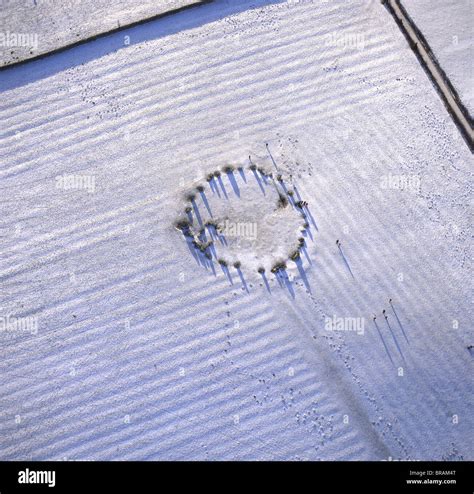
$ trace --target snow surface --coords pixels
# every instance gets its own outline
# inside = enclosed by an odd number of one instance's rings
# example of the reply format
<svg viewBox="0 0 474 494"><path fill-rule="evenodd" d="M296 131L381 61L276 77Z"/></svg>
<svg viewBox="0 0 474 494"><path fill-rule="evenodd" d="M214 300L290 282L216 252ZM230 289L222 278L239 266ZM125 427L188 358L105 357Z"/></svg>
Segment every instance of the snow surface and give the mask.
<svg viewBox="0 0 474 494"><path fill-rule="evenodd" d="M446 0L434 4L429 0L402 0L403 5L414 22L425 37L438 61L453 85L470 114L474 116L474 43L473 39L474 13L474 0Z"/></svg>
<svg viewBox="0 0 474 494"><path fill-rule="evenodd" d="M388 11L378 2L277 2L220 1L137 27L0 73L0 132L1 222L0 239L0 315L36 322L38 330L3 330L0 336L0 457L4 459L323 459L344 460L429 459L474 459L472 355L471 257L470 199L472 195L472 155ZM306 248L298 264L290 260L284 274L256 273L255 253L271 255L273 251L242 244L239 254L241 276L232 265L226 274L214 259L212 268L189 245L174 225L188 203L186 195L202 182L212 212L232 201L232 217L251 222L270 214L276 198L269 184L265 199L251 170L232 174L239 189L251 195L238 199L229 176L221 175L229 200L206 183L206 175L230 163L249 165L248 157L261 159L308 203ZM299 225L292 204L286 205L287 220L266 234L270 244L286 247L285 235ZM359 331L343 331L327 324L335 317L357 319ZM134 42L123 47L124 33Z"/></svg>
<svg viewBox="0 0 474 494"><path fill-rule="evenodd" d="M0 67L41 55L88 38L152 17L201 2L197 0L121 0L109 1L105 0L1 0L0 5Z"/></svg>

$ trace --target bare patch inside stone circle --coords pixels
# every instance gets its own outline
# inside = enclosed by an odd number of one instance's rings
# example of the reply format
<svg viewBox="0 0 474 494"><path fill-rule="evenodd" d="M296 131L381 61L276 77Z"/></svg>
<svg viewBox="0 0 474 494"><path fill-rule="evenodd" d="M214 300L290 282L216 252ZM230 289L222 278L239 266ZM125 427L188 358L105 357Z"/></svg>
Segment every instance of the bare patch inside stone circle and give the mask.
<svg viewBox="0 0 474 494"><path fill-rule="evenodd" d="M261 163L250 157L247 164L224 164L221 168L207 172L203 180L188 190L184 197L185 203L182 212L175 225L195 251L196 256L206 263L216 262L223 267L233 266L247 271L262 272L262 269L275 273L282 269L286 269L287 262L298 262L309 226L304 208L307 204L295 199L289 178L272 170L267 163Z"/></svg>

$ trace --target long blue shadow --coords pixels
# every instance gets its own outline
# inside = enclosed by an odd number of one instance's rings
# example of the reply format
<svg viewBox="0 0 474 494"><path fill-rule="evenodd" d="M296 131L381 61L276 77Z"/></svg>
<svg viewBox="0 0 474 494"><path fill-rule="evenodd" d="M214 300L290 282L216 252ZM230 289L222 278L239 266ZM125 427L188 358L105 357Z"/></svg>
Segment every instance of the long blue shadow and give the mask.
<svg viewBox="0 0 474 494"><path fill-rule="evenodd" d="M266 288L269 293L271 293L271 291L270 286L266 277L265 273L261 273L262 278L265 284Z"/></svg>
<svg viewBox="0 0 474 494"><path fill-rule="evenodd" d="M288 195L288 190L284 182L283 181L284 180L279 181L276 181L277 184L278 182L285 193L286 194ZM289 199L291 198L289 195Z"/></svg>
<svg viewBox="0 0 474 494"><path fill-rule="evenodd" d="M308 254L307 249L305 245L303 245L300 250L303 252L309 264L312 264L312 262Z"/></svg>
<svg viewBox="0 0 474 494"><path fill-rule="evenodd" d="M227 266L221 265L222 270L229 280L231 285L235 284L233 282L232 276L228 267Z"/></svg>
<svg viewBox="0 0 474 494"><path fill-rule="evenodd" d="M382 342L386 352L393 366L394 363L388 348L383 337L379 327L377 323L374 318L374 321L373 319L374 325L375 325Z"/></svg>
<svg viewBox="0 0 474 494"><path fill-rule="evenodd" d="M195 248L193 244L192 243L192 239L186 236L184 236L187 245L192 255L196 262L200 265L200 262Z"/></svg>
<svg viewBox="0 0 474 494"><path fill-rule="evenodd" d="M233 172L231 171L229 172L227 172L227 176L235 194L240 198L240 190L239 188Z"/></svg>
<svg viewBox="0 0 474 494"><path fill-rule="evenodd" d="M208 201L206 197L205 192L200 192L200 194L202 201L206 208L210 216L213 217Z"/></svg>
<svg viewBox="0 0 474 494"><path fill-rule="evenodd" d="M303 281L304 284L309 293L312 293L311 288L304 269L303 264L301 259L297 259L295 262L297 266L300 276Z"/></svg>
<svg viewBox="0 0 474 494"><path fill-rule="evenodd" d="M396 338L391 327L389 322L388 321L388 317L386 316L384 316L384 318L389 329L395 344L404 362L406 362L403 354Z"/></svg>
<svg viewBox="0 0 474 494"><path fill-rule="evenodd" d="M350 273L352 277L353 279L354 277L354 275L346 258L343 252L342 253L342 249L339 244L338 247L338 248L343 259L346 265L346 266Z"/></svg>
<svg viewBox="0 0 474 494"><path fill-rule="evenodd" d="M276 169L278 170L278 167L274 159L269 147L268 143L265 143L266 148L269 155Z"/></svg>
<svg viewBox="0 0 474 494"><path fill-rule="evenodd" d="M278 282L280 287L283 288L284 288L284 285L283 285L281 277L279 276L279 272L274 273L275 275L275 277Z"/></svg>
<svg viewBox="0 0 474 494"><path fill-rule="evenodd" d="M211 244L209 248L210 251L212 256L215 258L217 258L217 254L214 244Z"/></svg>
<svg viewBox="0 0 474 494"><path fill-rule="evenodd" d="M243 286L246 292L249 293L249 290L245 279L244 278L243 274L240 268L237 268L237 271L241 280Z"/></svg>
<svg viewBox="0 0 474 494"><path fill-rule="evenodd" d="M306 237L306 236L310 238L312 242L313 240L314 242L314 239L310 228L306 228L303 233L303 236Z"/></svg>
<svg viewBox="0 0 474 494"><path fill-rule="evenodd" d="M287 272L283 269L280 269L277 273L277 277L281 276L281 280L282 279L292 298L293 298L294 300L296 295L294 290L293 285L289 279Z"/></svg>
<svg viewBox="0 0 474 494"><path fill-rule="evenodd" d="M214 276L217 276L217 273L213 262L211 261L213 260L209 260L209 263L211 267L212 273L213 271Z"/></svg>
<svg viewBox="0 0 474 494"><path fill-rule="evenodd" d="M397 321L400 328L408 344L409 342L409 341L406 335L403 325L402 325L397 313L394 308L392 303L390 301L390 305Z"/></svg>
<svg viewBox="0 0 474 494"><path fill-rule="evenodd" d="M308 217L309 216L310 219L314 226L317 232L318 231L319 231L318 227L316 223L312 214L308 208L309 207L305 207L304 210L304 211Z"/></svg>
<svg viewBox="0 0 474 494"><path fill-rule="evenodd" d="M192 201L191 200L194 212L200 226L202 227L203 225L202 217L201 216L197 205L194 199Z"/></svg>
<svg viewBox="0 0 474 494"><path fill-rule="evenodd" d="M263 194L266 195L265 191L262 184L259 176L256 170L252 170L253 173Z"/></svg>
<svg viewBox="0 0 474 494"><path fill-rule="evenodd" d="M218 194L216 195L220 198L221 197L218 185L214 178L212 178L212 179L209 183L211 189L214 194Z"/></svg>
<svg viewBox="0 0 474 494"><path fill-rule="evenodd" d="M220 233L216 230L216 233L217 237L221 244L227 246L228 244L224 234Z"/></svg>
<svg viewBox="0 0 474 494"><path fill-rule="evenodd" d="M293 188L295 194L296 194L298 201L302 201L301 196L298 189L296 185L294 185Z"/></svg>
<svg viewBox="0 0 474 494"><path fill-rule="evenodd" d="M219 185L220 185L226 199L228 199L228 195L224 184L221 176L219 175L217 178Z"/></svg>
<svg viewBox="0 0 474 494"><path fill-rule="evenodd" d="M289 203L290 203L293 208L296 208L296 204L294 199L295 198L290 195L287 195Z"/></svg>

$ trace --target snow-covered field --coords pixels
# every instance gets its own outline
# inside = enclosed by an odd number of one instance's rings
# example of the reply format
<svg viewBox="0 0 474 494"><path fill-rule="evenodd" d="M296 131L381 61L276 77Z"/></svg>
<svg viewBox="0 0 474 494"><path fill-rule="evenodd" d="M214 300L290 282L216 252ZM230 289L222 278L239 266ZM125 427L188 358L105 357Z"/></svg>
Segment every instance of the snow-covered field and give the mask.
<svg viewBox="0 0 474 494"><path fill-rule="evenodd" d="M0 209L0 331L0 458L5 459L276 459L376 460L393 459L474 459L472 313L470 199L472 195L472 155L388 11L377 1L219 1L118 33L0 74ZM197 236L207 221L215 221L222 232L209 232L211 263L175 225L190 215ZM288 266L274 275L270 268L282 260ZM300 258L288 259L304 237ZM307 201L304 219L294 202ZM291 190L287 205L277 202ZM124 35L133 42L124 47ZM206 181L218 169L221 175Z"/></svg>
<svg viewBox="0 0 474 494"><path fill-rule="evenodd" d="M1 0L0 5L0 67L32 58L121 27L202 2L198 0L121 0L109 1L105 0Z"/></svg>
<svg viewBox="0 0 474 494"><path fill-rule="evenodd" d="M440 64L456 90L471 116L474 115L474 64L473 60L474 48L473 34L474 16L474 0L444 0L435 4L429 0L402 0L402 3L413 20L424 35Z"/></svg>

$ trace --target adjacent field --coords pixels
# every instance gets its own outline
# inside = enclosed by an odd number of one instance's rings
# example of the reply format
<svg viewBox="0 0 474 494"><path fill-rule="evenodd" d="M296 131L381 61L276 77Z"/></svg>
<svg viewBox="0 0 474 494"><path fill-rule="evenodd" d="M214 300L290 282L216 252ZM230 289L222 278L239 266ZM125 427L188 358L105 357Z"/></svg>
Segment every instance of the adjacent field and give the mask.
<svg viewBox="0 0 474 494"><path fill-rule="evenodd" d="M139 2L132 0L117 0L113 2L101 0L63 0L59 1L47 0L5 0L0 7L0 67L20 62L46 54L122 27L184 8L202 3L200 0L143 0ZM123 39L124 44L129 42Z"/></svg>

